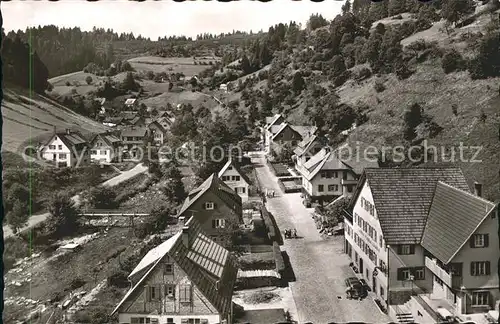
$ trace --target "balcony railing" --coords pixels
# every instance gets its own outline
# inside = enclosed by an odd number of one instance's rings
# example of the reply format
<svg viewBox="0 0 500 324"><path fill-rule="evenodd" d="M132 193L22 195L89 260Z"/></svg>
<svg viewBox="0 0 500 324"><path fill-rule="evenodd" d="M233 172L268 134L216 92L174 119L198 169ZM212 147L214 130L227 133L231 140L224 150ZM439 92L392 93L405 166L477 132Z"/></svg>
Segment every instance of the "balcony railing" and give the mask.
<svg viewBox="0 0 500 324"><path fill-rule="evenodd" d="M437 263L437 260L434 260L426 256L425 259L425 265L429 270L449 287L452 287L452 276Z"/></svg>

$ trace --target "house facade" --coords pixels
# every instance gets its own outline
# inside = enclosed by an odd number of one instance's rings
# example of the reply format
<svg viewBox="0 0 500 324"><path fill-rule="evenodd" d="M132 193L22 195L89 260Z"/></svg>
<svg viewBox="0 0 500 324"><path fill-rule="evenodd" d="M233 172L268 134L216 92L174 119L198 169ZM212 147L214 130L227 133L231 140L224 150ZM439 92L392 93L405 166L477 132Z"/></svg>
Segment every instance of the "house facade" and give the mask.
<svg viewBox="0 0 500 324"><path fill-rule="evenodd" d="M153 144L158 146L164 144L166 139L167 134L167 130L157 121L152 121L154 122L149 123L147 127L152 137Z"/></svg>
<svg viewBox="0 0 500 324"><path fill-rule="evenodd" d="M237 163L230 159L227 162L219 172L218 176L223 182L237 193L241 198L243 202L247 202L249 198L249 188L250 182L248 178L241 170L237 164Z"/></svg>
<svg viewBox="0 0 500 324"><path fill-rule="evenodd" d="M297 146L294 150L295 160L295 166L297 170L301 169L303 165L323 148L326 141L317 135L306 136L303 141L299 142Z"/></svg>
<svg viewBox="0 0 500 324"><path fill-rule="evenodd" d="M119 158L120 154L120 148L121 140L111 132L107 132L105 133L97 134L91 139L90 144L90 158L92 162L104 162L109 163Z"/></svg>
<svg viewBox="0 0 500 324"><path fill-rule="evenodd" d="M232 324L232 296L238 270L235 262L228 251L207 237L195 219L191 218L186 223L182 230L152 250L148 252L128 277L132 287L111 314L118 314L120 324L151 323L202 324Z"/></svg>
<svg viewBox="0 0 500 324"><path fill-rule="evenodd" d="M213 240L224 245L229 244L230 233L243 222L242 217L242 199L236 192L227 185L214 173L208 178L197 188L191 191L188 195L177 216L187 219L193 217L200 223L203 231Z"/></svg>
<svg viewBox="0 0 500 324"><path fill-rule="evenodd" d="M86 139L81 133L68 129L64 132L55 132L52 136L41 148L41 157L45 160L53 162L58 167L74 167L86 165L90 162L90 154L89 145Z"/></svg>
<svg viewBox="0 0 500 324"><path fill-rule="evenodd" d="M448 246L443 240L437 245L427 233L433 233L435 237L455 236L462 231L463 224L456 220L444 222L434 215L458 215L461 208L470 217L471 208L459 203L446 204L441 202L450 200L450 193L442 193L441 186L447 187L449 192L460 192L461 199L467 197L471 200L482 199L472 195L462 172L457 168L439 168L428 168L366 169L360 179L344 219L345 227L344 250L358 270L360 276L366 280L379 300L383 301L396 316L397 310L406 312L419 322L431 319L438 321L437 315L431 314L424 320L421 316L428 310L444 304L449 305L450 314L458 315L473 311L473 307L459 307L458 292L441 288L448 283L456 289L458 281L453 284L435 264L439 264L428 250L438 251L435 246ZM484 256L478 258L477 254L467 253L468 247L457 253L455 259L446 260L470 265L470 272L476 274L474 278L468 281L469 286L465 290L481 292L481 297L471 297L483 303L488 302L490 309L494 304L493 299L498 300L498 279L494 276L486 274L496 272L496 264L500 255L496 248L484 250ZM477 219L484 218L491 210L477 203L470 204L476 206ZM463 234L456 246L468 245L468 240ZM478 227L476 231L482 234L490 234L485 228ZM490 297L485 297L484 291L492 288ZM436 276L445 277L446 281L436 280ZM412 312L424 303L427 307ZM498 228L493 228L490 233L496 232ZM488 261L491 268L488 273Z"/></svg>
<svg viewBox="0 0 500 324"><path fill-rule="evenodd" d="M376 162L367 161L345 160L340 156L336 150L331 151L329 147L324 147L302 165L296 165L296 169L302 175L302 192L305 197L312 202L317 203L323 203L331 201L342 196L349 197L353 195L358 179L365 167L379 167Z"/></svg>
<svg viewBox="0 0 500 324"><path fill-rule="evenodd" d="M148 129L145 127L140 127L131 126L124 128L121 132L121 138L122 144L127 151L129 151L132 157L136 157L137 155L136 148L144 146L146 138L148 134Z"/></svg>

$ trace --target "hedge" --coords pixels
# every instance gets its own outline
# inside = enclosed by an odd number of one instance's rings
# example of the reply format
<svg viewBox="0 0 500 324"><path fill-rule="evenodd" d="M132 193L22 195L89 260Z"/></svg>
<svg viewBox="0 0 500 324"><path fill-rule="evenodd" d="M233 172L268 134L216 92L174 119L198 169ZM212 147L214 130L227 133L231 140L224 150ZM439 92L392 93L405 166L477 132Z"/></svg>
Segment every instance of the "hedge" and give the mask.
<svg viewBox="0 0 500 324"><path fill-rule="evenodd" d="M279 244L277 242L273 242L273 251L276 267L276 271L282 276L285 270L285 264L282 253L281 252Z"/></svg>
<svg viewBox="0 0 500 324"><path fill-rule="evenodd" d="M282 163L277 163L269 162L268 160L268 164L272 173L277 177L290 176L290 173L286 165Z"/></svg>

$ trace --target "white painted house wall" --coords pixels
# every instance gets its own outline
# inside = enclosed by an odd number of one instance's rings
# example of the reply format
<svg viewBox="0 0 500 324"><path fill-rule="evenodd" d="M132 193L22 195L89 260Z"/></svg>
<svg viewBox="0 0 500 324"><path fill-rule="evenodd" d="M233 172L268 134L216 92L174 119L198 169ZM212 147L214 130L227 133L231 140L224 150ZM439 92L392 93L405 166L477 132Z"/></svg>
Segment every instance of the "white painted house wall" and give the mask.
<svg viewBox="0 0 500 324"><path fill-rule="evenodd" d="M203 319L208 320L208 324L217 324L221 323L219 315L161 315L143 314L123 313L119 313L119 324L131 324L131 318L140 318L157 319L159 324L173 323L178 324L182 323L182 319ZM168 319L173 319L173 322L167 322Z"/></svg>
<svg viewBox="0 0 500 324"><path fill-rule="evenodd" d="M44 160L56 162L59 166L60 165L69 167L77 165L78 157L74 157L71 149L67 147L59 137L55 136L42 150L42 157ZM89 162L86 157L83 156L81 164Z"/></svg>
<svg viewBox="0 0 500 324"><path fill-rule="evenodd" d="M231 189L235 190L242 199L242 203L248 201L249 195L248 191L249 189L249 185L235 168L230 165L220 177L222 181L228 185ZM234 177L239 177L239 180L238 180ZM229 181L227 178L225 177L229 177Z"/></svg>

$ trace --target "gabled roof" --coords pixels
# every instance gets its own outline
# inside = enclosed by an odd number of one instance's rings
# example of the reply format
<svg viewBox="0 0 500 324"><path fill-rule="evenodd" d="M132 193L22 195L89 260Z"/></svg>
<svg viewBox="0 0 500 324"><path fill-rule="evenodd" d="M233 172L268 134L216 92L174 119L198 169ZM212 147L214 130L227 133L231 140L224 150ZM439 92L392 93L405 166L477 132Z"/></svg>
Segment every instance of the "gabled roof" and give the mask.
<svg viewBox="0 0 500 324"><path fill-rule="evenodd" d="M275 133L273 131L273 140L282 132L287 128L289 128L294 132L298 134L298 135L302 137L302 134L300 133L290 125L286 123L282 123L279 127L279 129L277 129Z"/></svg>
<svg viewBox="0 0 500 324"><path fill-rule="evenodd" d="M316 130L317 132L317 127L315 126L304 126L290 125L291 128L296 132L300 134L302 138L315 134Z"/></svg>
<svg viewBox="0 0 500 324"><path fill-rule="evenodd" d="M233 210L236 210L238 205L241 206L242 201L240 196L233 190L221 180L218 177L216 172L209 177L198 187L188 193L188 196L185 200L178 214L180 216L185 212L199 199L208 191L210 190L214 191L219 198L224 201L227 206Z"/></svg>
<svg viewBox="0 0 500 324"><path fill-rule="evenodd" d="M322 170L351 170L351 167L347 165L342 161L338 159L334 152L329 151L326 149L322 149L316 154L308 161L304 165L304 176L307 180L311 180L313 178Z"/></svg>
<svg viewBox="0 0 500 324"><path fill-rule="evenodd" d="M118 145L121 141L120 139L113 134L111 133L105 133L107 132L103 133L97 134L93 136L90 142L91 146L93 146L95 142L95 141L98 137L102 139L108 146L114 146Z"/></svg>
<svg viewBox="0 0 500 324"><path fill-rule="evenodd" d="M421 245L430 252L444 264L448 264L470 238L477 229L492 212L495 212L495 204L465 191L458 189L439 181L437 184L424 231Z"/></svg>
<svg viewBox="0 0 500 324"><path fill-rule="evenodd" d="M147 125L147 128L151 129L152 126L156 126L162 133L166 133L168 131L157 121L153 121Z"/></svg>
<svg viewBox="0 0 500 324"><path fill-rule="evenodd" d="M202 232L200 225L192 216L185 225L184 229L157 247L147 253L130 276L143 270L148 269L138 282L131 288L113 311L112 315L116 313L120 308L143 284L164 257L168 255L186 274L188 278L220 314L229 314L231 309L233 289L237 276L238 269L235 261L228 250L219 245L209 238ZM182 239L183 235L187 235L187 243Z"/></svg>
<svg viewBox="0 0 500 324"><path fill-rule="evenodd" d="M267 121L269 120L268 124L266 126L267 131L268 129L269 131L270 127L275 126L275 124L282 116L281 114L277 114L272 117L267 117L266 120ZM269 118L271 119L268 119Z"/></svg>
<svg viewBox="0 0 500 324"><path fill-rule="evenodd" d="M294 150L295 156L300 157L308 152L308 151L312 146L315 142L319 141L319 137L316 135L309 135L311 136L306 136L302 141L298 143L297 147Z"/></svg>
<svg viewBox="0 0 500 324"><path fill-rule="evenodd" d="M124 136L129 136L138 137L145 136L146 133L148 129L145 127L128 127L123 129L121 135Z"/></svg>
<svg viewBox="0 0 500 324"><path fill-rule="evenodd" d="M68 134L68 132L56 132L47 142L45 146L49 145L49 143L53 141L54 137L56 136L64 143L67 148L72 149L72 147L76 147L78 149L84 147L88 145L88 141L86 139L80 132L71 130Z"/></svg>
<svg viewBox="0 0 500 324"><path fill-rule="evenodd" d="M225 165L222 168L219 172L218 175L219 178L223 175L229 167L229 166L233 166L233 167L240 175L247 184L249 184L251 183L249 178L248 178L244 172L242 172L238 164L239 163L234 162L231 158L229 158Z"/></svg>
<svg viewBox="0 0 500 324"><path fill-rule="evenodd" d="M419 244L421 240L437 182L441 181L470 193L470 189L462 172L459 168L449 167L415 167L413 168L367 168L362 175L355 192L350 202L350 209L352 209L366 181L368 182L374 201L376 213L385 239L388 244Z"/></svg>
<svg viewBox="0 0 500 324"><path fill-rule="evenodd" d="M140 121L144 121L143 122L145 121L143 117L139 116L138 116L134 117L134 118L130 120L130 124L134 125Z"/></svg>

